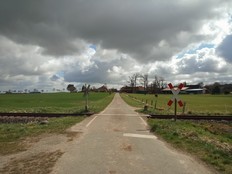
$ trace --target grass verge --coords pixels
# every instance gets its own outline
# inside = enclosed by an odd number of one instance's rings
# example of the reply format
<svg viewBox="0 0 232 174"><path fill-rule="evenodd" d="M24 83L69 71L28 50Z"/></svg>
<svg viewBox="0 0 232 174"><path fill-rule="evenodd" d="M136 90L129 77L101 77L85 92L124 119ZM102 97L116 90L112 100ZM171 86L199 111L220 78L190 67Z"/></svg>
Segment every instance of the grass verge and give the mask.
<svg viewBox="0 0 232 174"><path fill-rule="evenodd" d="M148 122L151 127L152 131L160 136L166 141L179 149L184 150L196 156L208 164L212 165L216 170L220 171L220 173L232 173L232 123L225 123L206 121L185 121L177 120L175 123L173 120L169 120L149 119Z"/></svg>

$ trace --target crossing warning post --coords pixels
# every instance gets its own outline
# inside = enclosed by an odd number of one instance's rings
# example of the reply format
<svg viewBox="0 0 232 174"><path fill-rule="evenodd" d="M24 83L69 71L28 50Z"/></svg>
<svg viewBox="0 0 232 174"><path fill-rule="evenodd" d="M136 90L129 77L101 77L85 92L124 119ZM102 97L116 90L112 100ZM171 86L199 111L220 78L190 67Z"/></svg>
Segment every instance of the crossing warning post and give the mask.
<svg viewBox="0 0 232 174"><path fill-rule="evenodd" d="M181 83L177 88L176 90L170 82L168 85L172 92L173 96L168 102L168 104L167 102L168 106L171 106L173 103L174 101L174 110L175 120L176 122L177 114L177 102L180 107L184 106L183 105L183 102L179 99L178 95L181 90L182 89L184 85Z"/></svg>

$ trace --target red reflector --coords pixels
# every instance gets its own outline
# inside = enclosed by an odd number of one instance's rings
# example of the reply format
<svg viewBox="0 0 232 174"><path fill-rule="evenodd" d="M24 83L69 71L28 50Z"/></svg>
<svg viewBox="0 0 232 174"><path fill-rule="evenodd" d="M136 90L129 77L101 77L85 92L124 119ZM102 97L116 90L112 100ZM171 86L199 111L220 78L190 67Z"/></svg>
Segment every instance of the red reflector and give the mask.
<svg viewBox="0 0 232 174"><path fill-rule="evenodd" d="M171 106L173 102L174 101L170 100L169 99L168 106Z"/></svg>
<svg viewBox="0 0 232 174"><path fill-rule="evenodd" d="M183 105L182 101L180 100L179 99L178 103L181 108Z"/></svg>
<svg viewBox="0 0 232 174"><path fill-rule="evenodd" d="M180 89L182 89L184 85L182 83L177 87Z"/></svg>
<svg viewBox="0 0 232 174"><path fill-rule="evenodd" d="M170 82L168 85L170 89L173 89L173 86Z"/></svg>

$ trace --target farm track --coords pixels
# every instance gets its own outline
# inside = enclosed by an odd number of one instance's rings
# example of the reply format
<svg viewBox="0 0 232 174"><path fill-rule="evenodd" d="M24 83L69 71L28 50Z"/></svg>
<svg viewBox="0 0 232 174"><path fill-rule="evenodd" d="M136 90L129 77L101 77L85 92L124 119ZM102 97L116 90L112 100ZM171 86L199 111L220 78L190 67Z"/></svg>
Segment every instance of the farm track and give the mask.
<svg viewBox="0 0 232 174"><path fill-rule="evenodd" d="M177 114L176 119L191 120L210 120L221 121L223 120L228 121L232 121L232 116L211 116L195 115L178 115ZM176 117L173 115L154 115L152 114L148 116L148 118L157 119L172 119Z"/></svg>

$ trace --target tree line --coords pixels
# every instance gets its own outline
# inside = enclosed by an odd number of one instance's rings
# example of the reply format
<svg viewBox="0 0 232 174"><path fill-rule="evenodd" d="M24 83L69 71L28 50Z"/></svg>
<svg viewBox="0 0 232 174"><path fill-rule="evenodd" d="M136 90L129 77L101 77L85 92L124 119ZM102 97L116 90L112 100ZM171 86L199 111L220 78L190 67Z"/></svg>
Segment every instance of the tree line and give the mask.
<svg viewBox="0 0 232 174"><path fill-rule="evenodd" d="M167 83L166 83L164 78L161 76L155 75L154 79L149 83L149 78L148 74L144 74L136 73L131 76L129 76L129 78L127 82L128 83L125 87L124 85L125 89L127 87L131 88L133 93L137 92L138 88L138 87L142 85L144 91L151 93L160 93L162 89L166 88L167 87Z"/></svg>
<svg viewBox="0 0 232 174"><path fill-rule="evenodd" d="M231 94L232 92L232 84L223 83L215 82L215 83L208 85L203 86L207 89L208 93L213 94Z"/></svg>
<svg viewBox="0 0 232 174"><path fill-rule="evenodd" d="M155 75L154 79L149 81L148 74L144 74L136 73L128 77L127 84L120 90L132 90L129 92L135 93L139 91L140 90L139 87L141 86L144 88L142 89L144 93L161 93L164 88L167 88L167 83L164 78L164 77L156 75ZM232 93L232 83L228 84L226 83L222 83L216 82L212 84L204 85L204 82L200 82L191 86L197 86L200 88L204 88L206 91L206 93L213 94L228 94ZM190 86L187 82L183 82L184 86L186 86L186 87Z"/></svg>

